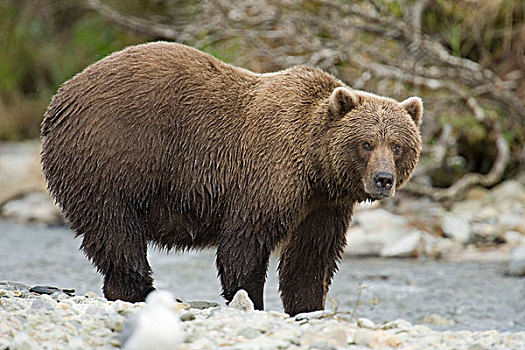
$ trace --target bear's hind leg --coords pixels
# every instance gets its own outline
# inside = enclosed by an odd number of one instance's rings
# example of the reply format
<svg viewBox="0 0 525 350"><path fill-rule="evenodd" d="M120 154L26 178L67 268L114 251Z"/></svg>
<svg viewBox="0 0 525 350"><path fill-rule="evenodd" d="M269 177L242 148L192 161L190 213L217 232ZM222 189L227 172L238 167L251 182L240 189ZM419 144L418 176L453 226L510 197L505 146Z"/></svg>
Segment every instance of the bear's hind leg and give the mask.
<svg viewBox="0 0 525 350"><path fill-rule="evenodd" d="M98 233L89 232L83 233L83 241L81 247L86 254L104 277L104 283L103 288L104 296L109 300L121 300L131 302L137 302L144 301L147 295L154 289L151 269L147 259L147 243L140 229L133 229L129 227L119 232L109 232L109 225L100 228Z"/></svg>

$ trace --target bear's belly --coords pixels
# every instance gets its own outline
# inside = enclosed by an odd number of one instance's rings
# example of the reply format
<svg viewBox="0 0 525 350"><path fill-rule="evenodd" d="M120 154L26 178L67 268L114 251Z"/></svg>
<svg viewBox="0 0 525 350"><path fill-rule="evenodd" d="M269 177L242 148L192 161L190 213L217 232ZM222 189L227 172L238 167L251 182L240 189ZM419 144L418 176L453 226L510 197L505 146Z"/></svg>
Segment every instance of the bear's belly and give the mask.
<svg viewBox="0 0 525 350"><path fill-rule="evenodd" d="M160 248L181 250L206 248L218 245L218 236L220 222L214 213L207 213L206 215L190 209L182 211L176 211L169 210L165 207L161 208L157 207L150 211L147 228L149 241Z"/></svg>

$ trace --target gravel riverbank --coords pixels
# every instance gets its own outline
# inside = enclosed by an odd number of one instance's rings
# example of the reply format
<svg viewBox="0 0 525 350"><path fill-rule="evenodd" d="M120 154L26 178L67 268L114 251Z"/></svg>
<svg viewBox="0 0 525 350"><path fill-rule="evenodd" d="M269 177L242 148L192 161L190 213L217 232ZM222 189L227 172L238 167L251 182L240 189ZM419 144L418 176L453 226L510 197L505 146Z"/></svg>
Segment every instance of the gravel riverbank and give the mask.
<svg viewBox="0 0 525 350"><path fill-rule="evenodd" d="M494 331L449 331L441 332L400 320L378 325L369 320L361 319L360 326L346 313L333 314L329 311L299 315L291 319L287 314L271 311L243 311L228 307L215 307L204 309L191 308L188 304L179 304L177 310L182 320L183 342L178 349L398 349L525 349L525 332L505 333ZM84 349L91 348L108 349L120 347L120 335L127 318L145 307L146 303L109 302L93 293L80 296L72 296L58 292L51 295L40 295L30 292L28 287L20 284L2 282L0 289L0 349Z"/></svg>

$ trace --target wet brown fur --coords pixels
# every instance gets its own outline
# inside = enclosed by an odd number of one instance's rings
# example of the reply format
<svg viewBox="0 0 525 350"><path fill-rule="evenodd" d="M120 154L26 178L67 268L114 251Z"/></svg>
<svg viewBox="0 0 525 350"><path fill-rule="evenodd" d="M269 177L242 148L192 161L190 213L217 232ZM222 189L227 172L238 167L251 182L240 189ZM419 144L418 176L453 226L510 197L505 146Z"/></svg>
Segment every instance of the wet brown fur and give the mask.
<svg viewBox="0 0 525 350"><path fill-rule="evenodd" d="M104 277L104 295L111 300L142 301L154 287L146 252L148 242L166 249L182 250L217 246L216 263L225 298L229 301L238 289L245 289L258 309L263 309L263 290L270 253L281 243L280 289L285 311L292 314L324 308L325 295L346 243L345 234L355 202L377 197L365 191L365 185L379 168L389 168L394 174L398 186L407 180L417 161L420 148L418 129L421 115L420 103L403 106L394 100L348 89L343 83L318 69L301 66L270 74L256 74L221 62L209 55L183 45L159 42L131 47L111 55L90 66L62 86L47 109L42 127L43 145L42 162L49 189L63 209L63 213L78 236L84 236L81 247ZM392 154L392 144L401 144L401 154ZM364 141L374 144L374 150L363 150ZM345 88L336 95L332 94L337 87Z"/></svg>

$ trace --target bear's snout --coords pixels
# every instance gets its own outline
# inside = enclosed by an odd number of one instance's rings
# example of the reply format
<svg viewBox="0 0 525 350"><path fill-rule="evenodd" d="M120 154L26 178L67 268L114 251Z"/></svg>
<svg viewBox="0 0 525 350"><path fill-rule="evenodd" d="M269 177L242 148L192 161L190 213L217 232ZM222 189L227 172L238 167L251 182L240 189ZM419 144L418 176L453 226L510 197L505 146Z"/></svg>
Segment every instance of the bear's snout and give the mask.
<svg viewBox="0 0 525 350"><path fill-rule="evenodd" d="M392 155L388 148L384 147L377 147L379 148L373 151L370 157L363 180L364 184L364 190L372 200L380 200L394 195L396 186L395 171L395 163Z"/></svg>
<svg viewBox="0 0 525 350"><path fill-rule="evenodd" d="M374 182L381 192L382 191L386 191L391 189L393 185L394 181L394 178L392 174L387 172L379 172L377 173L376 173L373 179Z"/></svg>
<svg viewBox="0 0 525 350"><path fill-rule="evenodd" d="M378 200L386 198L394 195L395 191L395 182L394 175L387 171L379 171L369 178L371 180L365 182L365 190L372 200Z"/></svg>

